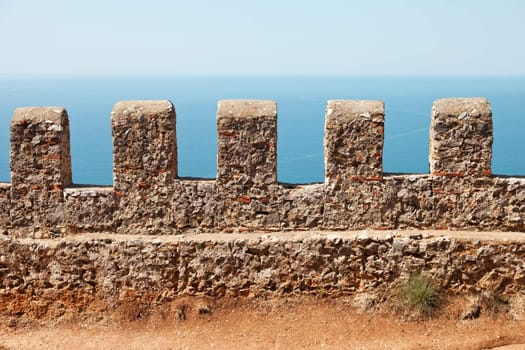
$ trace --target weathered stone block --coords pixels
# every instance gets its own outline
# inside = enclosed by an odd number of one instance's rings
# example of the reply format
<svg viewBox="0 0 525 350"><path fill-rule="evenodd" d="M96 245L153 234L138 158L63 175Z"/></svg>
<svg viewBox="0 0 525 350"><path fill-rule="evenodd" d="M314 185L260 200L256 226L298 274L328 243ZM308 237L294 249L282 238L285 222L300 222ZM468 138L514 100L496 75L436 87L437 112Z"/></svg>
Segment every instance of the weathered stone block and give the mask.
<svg viewBox="0 0 525 350"><path fill-rule="evenodd" d="M278 200L279 204L279 224L275 226L288 229L302 229L307 228L312 229L321 228L323 224L324 198L324 184L311 184L307 185L287 186L283 188L282 194Z"/></svg>
<svg viewBox="0 0 525 350"><path fill-rule="evenodd" d="M217 225L218 218L222 210L221 201L217 194L215 181L209 180L198 180L194 179L190 180L182 179L177 179L173 185L173 199L171 205L171 221L173 221L176 229L181 231L187 229L209 230Z"/></svg>
<svg viewBox="0 0 525 350"><path fill-rule="evenodd" d="M325 137L324 141L325 155L325 182L336 180L350 181L371 179L376 180L382 178L382 154L384 135L384 103L380 101L352 100L329 100L327 106L325 124Z"/></svg>
<svg viewBox="0 0 525 350"><path fill-rule="evenodd" d="M247 100L223 100L218 103L217 121L218 139L218 160L217 181L220 186L227 189L231 188L246 194L251 190L256 193L258 189L264 190L270 185L277 184L277 156L276 152L277 146L277 107L275 101Z"/></svg>
<svg viewBox="0 0 525 350"><path fill-rule="evenodd" d="M323 228L328 229L350 229L383 228L382 213L382 201L385 190L385 185L383 181L349 181L347 182L332 182L325 186L323 218Z"/></svg>
<svg viewBox="0 0 525 350"><path fill-rule="evenodd" d="M114 174L114 188L119 204L116 223L119 227L119 232L130 232L130 228L136 229L138 233L152 234L161 233L169 233L173 224L170 219L172 191L171 185L177 175L177 159L176 118L174 106L168 101L123 101L116 104L113 109L111 116L113 140Z"/></svg>
<svg viewBox="0 0 525 350"><path fill-rule="evenodd" d="M64 189L65 220L64 224L66 231L70 230L74 232L79 231L91 232L112 231L115 229L113 219L117 205L116 198L112 187L91 187L77 186Z"/></svg>
<svg viewBox="0 0 525 350"><path fill-rule="evenodd" d="M492 145L493 141L492 114L490 104L486 98L450 98L435 101L432 110L432 119L430 129L430 152L429 156L430 170L433 175L463 176L467 175L474 176L491 176Z"/></svg>
<svg viewBox="0 0 525 350"><path fill-rule="evenodd" d="M4 230L10 225L10 221L9 214L11 205L10 200L10 195L11 187L9 183L0 183L0 229Z"/></svg>
<svg viewBox="0 0 525 350"><path fill-rule="evenodd" d="M162 178L169 179L177 176L177 159L176 118L175 109L170 101L123 101L115 104L111 116L113 140L114 172L118 174L125 173L124 181L115 181L114 185L118 191L122 186L126 188L130 185L137 187L143 187L147 185L138 182L145 181L149 178Z"/></svg>
<svg viewBox="0 0 525 350"><path fill-rule="evenodd" d="M505 210L509 197L502 195L503 188L495 186L495 179L487 177L476 177L478 178L466 177L461 178L442 176L434 176L432 180L433 203L435 227L446 229L499 230L503 228L503 224L505 220Z"/></svg>
<svg viewBox="0 0 525 350"><path fill-rule="evenodd" d="M69 122L66 110L61 107L28 107L16 109L11 124L10 136L11 148L10 152L11 182L11 210L10 215L12 226L25 227L32 226L31 230L53 227L61 224L63 220L63 210L61 205L63 201L62 190L72 182L69 136Z"/></svg>
<svg viewBox="0 0 525 350"><path fill-rule="evenodd" d="M504 214L503 222L495 229L499 230L518 231L525 232L525 178L521 177L501 177L493 179L495 187L493 197L501 208L503 206Z"/></svg>
<svg viewBox="0 0 525 350"><path fill-rule="evenodd" d="M274 202L273 190L277 184L277 118L276 103L272 101L250 100L224 100L218 102L217 121L218 140L217 183L217 189L221 197L220 210L218 225L221 229L248 229L265 228L278 214L278 203Z"/></svg>
<svg viewBox="0 0 525 350"><path fill-rule="evenodd" d="M382 218L383 226L387 228L416 228L423 229L433 226L434 222L432 192L432 178L428 175L395 175L385 177L385 189L382 200L380 202L382 206Z"/></svg>

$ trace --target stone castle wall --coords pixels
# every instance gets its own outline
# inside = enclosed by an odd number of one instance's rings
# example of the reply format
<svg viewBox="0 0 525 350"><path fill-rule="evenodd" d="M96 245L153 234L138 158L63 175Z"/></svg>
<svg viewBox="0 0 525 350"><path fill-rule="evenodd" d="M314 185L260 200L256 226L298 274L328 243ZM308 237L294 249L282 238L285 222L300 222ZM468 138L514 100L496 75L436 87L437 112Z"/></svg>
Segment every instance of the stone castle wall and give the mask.
<svg viewBox="0 0 525 350"><path fill-rule="evenodd" d="M60 239L31 239L0 236L0 316L28 317L33 318L60 317L68 312L76 314L95 312L109 314L121 306L132 303L147 311L153 306L169 307L170 303L180 297L201 296L216 298L227 297L274 297L303 294L335 297L369 292L384 295L395 288L413 272L420 271L433 278L440 290L451 294L475 295L488 291L509 295L522 293L525 282L525 253L524 236L519 233L505 233L505 240L497 235L488 238L479 233L465 237L465 233L445 236L420 230L411 232L307 232L181 235L159 236L100 234L73 235Z"/></svg>
<svg viewBox="0 0 525 350"><path fill-rule="evenodd" d="M0 184L0 224L5 234L21 237L47 237L82 231L105 231L129 234L177 234L187 232L241 232L250 231L394 229L401 228L525 231L525 178L492 176L491 171L492 143L492 113L489 102L485 98L441 99L434 103L430 131L429 174L388 175L382 172L382 156L384 133L384 103L376 101L331 100L327 104L325 130L325 183L302 185L285 184L277 182L277 107L274 101L228 100L219 102L217 116L218 148L217 179L189 179L177 177L176 112L170 101L128 101L116 103L111 115L114 166L113 186L88 187L72 183L68 116L65 108L53 107L18 108L13 116L10 132L11 183Z"/></svg>

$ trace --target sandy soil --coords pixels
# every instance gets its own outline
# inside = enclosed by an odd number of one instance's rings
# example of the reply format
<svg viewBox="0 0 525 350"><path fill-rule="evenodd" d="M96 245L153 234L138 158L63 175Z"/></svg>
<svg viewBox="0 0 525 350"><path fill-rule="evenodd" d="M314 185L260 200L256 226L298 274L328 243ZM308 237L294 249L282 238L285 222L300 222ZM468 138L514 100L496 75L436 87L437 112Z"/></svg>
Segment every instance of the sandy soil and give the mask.
<svg viewBox="0 0 525 350"><path fill-rule="evenodd" d="M166 309L155 310L145 317L135 309L121 310L110 319L91 318L80 320L71 315L70 321L48 322L44 325L22 324L21 320L5 320L0 330L0 349L225 349L438 349L492 349L499 346L512 345L508 350L525 349L525 321L510 320L507 316L483 315L475 320L459 321L460 307L452 303L431 319L406 321L402 316L377 310L371 313L362 313L350 306L350 299L340 298L335 300L296 297L276 300L212 301L201 299L181 299Z"/></svg>

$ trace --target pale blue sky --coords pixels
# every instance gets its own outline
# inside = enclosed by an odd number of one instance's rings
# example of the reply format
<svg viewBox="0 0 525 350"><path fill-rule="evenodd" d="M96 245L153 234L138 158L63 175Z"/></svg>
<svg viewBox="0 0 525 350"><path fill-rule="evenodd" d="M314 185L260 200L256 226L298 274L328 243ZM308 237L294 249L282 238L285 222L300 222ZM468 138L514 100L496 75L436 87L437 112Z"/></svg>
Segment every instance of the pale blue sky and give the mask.
<svg viewBox="0 0 525 350"><path fill-rule="evenodd" d="M168 74L313 75L525 75L525 0L343 0L303 1L269 0L262 1L234 0L165 0L94 0L84 1L62 0L0 0L0 75Z"/></svg>

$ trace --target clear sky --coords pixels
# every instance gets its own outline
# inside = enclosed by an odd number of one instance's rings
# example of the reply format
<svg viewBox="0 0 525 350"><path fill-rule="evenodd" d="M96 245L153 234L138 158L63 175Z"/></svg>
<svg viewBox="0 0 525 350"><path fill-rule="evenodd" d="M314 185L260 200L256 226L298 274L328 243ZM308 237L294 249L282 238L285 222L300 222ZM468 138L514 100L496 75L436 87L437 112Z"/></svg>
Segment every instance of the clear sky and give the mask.
<svg viewBox="0 0 525 350"><path fill-rule="evenodd" d="M525 0L266 0L262 1L234 0L0 0L0 75L55 75L146 74L325 75L525 75Z"/></svg>

